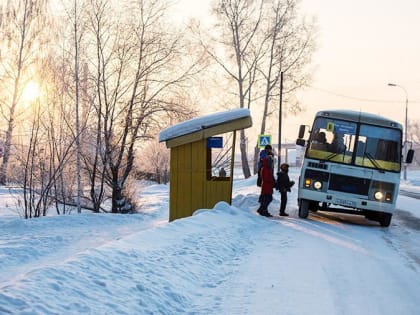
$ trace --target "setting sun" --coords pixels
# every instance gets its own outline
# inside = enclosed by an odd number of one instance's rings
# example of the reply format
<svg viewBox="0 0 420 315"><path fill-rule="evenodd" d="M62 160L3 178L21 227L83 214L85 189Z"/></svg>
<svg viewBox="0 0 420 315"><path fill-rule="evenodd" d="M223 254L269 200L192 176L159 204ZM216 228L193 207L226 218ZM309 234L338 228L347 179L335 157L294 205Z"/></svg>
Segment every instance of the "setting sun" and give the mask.
<svg viewBox="0 0 420 315"><path fill-rule="evenodd" d="M22 95L22 99L24 102L28 102L35 101L41 94L40 88L38 84L36 82L32 81L30 81L26 86L23 91Z"/></svg>

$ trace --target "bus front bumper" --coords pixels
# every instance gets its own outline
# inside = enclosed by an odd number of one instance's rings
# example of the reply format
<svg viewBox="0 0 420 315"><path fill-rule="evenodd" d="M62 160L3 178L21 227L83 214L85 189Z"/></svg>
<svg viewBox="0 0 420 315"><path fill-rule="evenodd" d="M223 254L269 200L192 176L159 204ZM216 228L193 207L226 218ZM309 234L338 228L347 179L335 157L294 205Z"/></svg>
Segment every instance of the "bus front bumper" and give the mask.
<svg viewBox="0 0 420 315"><path fill-rule="evenodd" d="M353 209L357 211L350 211L353 213L357 213L359 210L362 214L365 211L383 212L393 214L395 211L395 203L383 202L371 200L350 194L335 192L322 192L306 189L299 189L298 198L327 204L329 208L333 206L337 206L349 209ZM339 211L339 208L334 208L334 211ZM328 211L328 209L320 208L320 210L324 210ZM348 211L343 211L344 212L350 212Z"/></svg>

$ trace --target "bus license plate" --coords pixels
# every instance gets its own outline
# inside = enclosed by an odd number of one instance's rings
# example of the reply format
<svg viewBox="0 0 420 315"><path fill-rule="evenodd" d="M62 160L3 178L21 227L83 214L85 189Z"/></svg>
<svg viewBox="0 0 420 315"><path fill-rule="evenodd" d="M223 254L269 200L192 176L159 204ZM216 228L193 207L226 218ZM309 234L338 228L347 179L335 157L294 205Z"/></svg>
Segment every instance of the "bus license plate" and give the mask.
<svg viewBox="0 0 420 315"><path fill-rule="evenodd" d="M343 206L356 207L356 203L357 202L348 200L342 199L337 199L334 201L338 204Z"/></svg>

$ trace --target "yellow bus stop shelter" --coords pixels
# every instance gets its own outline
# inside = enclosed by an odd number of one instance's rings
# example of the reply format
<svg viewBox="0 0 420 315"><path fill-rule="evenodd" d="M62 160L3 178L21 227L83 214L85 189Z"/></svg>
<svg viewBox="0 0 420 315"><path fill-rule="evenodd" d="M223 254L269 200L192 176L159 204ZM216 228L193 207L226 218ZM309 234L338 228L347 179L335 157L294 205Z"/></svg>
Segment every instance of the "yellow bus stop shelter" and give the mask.
<svg viewBox="0 0 420 315"><path fill-rule="evenodd" d="M198 209L211 209L218 201L225 201L231 205L234 167L234 162L236 135L236 131L253 126L249 109L235 109L197 117L178 124L161 131L159 135L159 142L165 141L167 146L170 150L170 188L169 221L190 216ZM220 170L216 175L212 162L212 153L214 146L219 147L223 137L214 137L218 135L228 136L230 134L234 135L230 139L232 144L230 150L230 170Z"/></svg>

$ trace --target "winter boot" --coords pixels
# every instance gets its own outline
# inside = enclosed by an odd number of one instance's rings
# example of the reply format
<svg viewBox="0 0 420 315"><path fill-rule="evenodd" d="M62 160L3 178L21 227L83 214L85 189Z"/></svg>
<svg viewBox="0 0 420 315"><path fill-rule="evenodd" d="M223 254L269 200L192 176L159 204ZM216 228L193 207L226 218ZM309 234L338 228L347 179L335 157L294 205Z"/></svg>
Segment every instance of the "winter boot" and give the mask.
<svg viewBox="0 0 420 315"><path fill-rule="evenodd" d="M284 211L280 211L279 215L282 216L289 216L289 214Z"/></svg>
<svg viewBox="0 0 420 315"><path fill-rule="evenodd" d="M269 210L263 210L261 214L262 215L266 217L272 217L272 215L267 211Z"/></svg>

